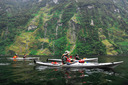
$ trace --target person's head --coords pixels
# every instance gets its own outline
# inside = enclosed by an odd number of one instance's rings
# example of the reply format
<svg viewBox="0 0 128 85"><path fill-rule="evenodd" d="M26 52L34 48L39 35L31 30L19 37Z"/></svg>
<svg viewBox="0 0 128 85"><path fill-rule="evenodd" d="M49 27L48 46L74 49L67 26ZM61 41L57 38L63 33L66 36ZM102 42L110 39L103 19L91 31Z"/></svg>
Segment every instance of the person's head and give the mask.
<svg viewBox="0 0 128 85"><path fill-rule="evenodd" d="M70 52L66 50L65 53L65 54L69 55Z"/></svg>
<svg viewBox="0 0 128 85"><path fill-rule="evenodd" d="M78 54L75 55L78 56Z"/></svg>

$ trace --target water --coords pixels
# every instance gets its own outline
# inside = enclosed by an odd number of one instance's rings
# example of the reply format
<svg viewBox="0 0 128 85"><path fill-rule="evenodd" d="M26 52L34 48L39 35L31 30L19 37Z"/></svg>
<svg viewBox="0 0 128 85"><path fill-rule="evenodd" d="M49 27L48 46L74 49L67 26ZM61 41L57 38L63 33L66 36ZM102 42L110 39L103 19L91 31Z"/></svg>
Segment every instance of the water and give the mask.
<svg viewBox="0 0 128 85"><path fill-rule="evenodd" d="M122 61L123 59L124 63L113 69L98 69L74 68L55 68L44 66L36 66L33 62L33 61L22 61L10 60L6 58L8 57L0 57L0 85L38 85L128 85L128 57L126 56L115 56L111 57L101 56L99 58L99 62L107 62ZM47 61L45 60L49 57L46 56L42 56L44 57L40 57L40 61ZM57 57L53 57L51 58L55 58Z"/></svg>

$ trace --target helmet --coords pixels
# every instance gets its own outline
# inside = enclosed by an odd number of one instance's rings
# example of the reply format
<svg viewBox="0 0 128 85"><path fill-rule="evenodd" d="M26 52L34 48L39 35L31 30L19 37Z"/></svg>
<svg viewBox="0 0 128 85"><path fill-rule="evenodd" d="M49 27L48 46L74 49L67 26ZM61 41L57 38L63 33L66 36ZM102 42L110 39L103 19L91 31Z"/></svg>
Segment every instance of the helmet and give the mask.
<svg viewBox="0 0 128 85"><path fill-rule="evenodd" d="M66 49L65 53L68 54L71 52L67 50Z"/></svg>
<svg viewBox="0 0 128 85"><path fill-rule="evenodd" d="M67 53L64 53L63 56L67 55Z"/></svg>

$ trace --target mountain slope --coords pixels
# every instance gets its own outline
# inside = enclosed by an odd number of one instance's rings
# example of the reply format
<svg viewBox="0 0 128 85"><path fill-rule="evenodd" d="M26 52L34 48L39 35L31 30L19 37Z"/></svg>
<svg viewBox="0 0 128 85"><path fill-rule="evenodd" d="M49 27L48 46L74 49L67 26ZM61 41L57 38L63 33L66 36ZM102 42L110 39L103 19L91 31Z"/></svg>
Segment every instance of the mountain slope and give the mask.
<svg viewBox="0 0 128 85"><path fill-rule="evenodd" d="M60 55L66 50L72 51L71 52L71 54L92 55L110 55L127 54L128 48L128 19L127 21L128 13L127 7L128 3L127 0L88 0L40 0L34 2L36 7L40 6L39 10L30 21L26 24L22 30L19 35L16 34L14 41L11 45L5 47L5 53L10 54L16 53L21 54L28 53L26 54L35 55ZM46 3L45 4L41 6L41 5L44 1ZM29 0L28 1L30 4Z"/></svg>

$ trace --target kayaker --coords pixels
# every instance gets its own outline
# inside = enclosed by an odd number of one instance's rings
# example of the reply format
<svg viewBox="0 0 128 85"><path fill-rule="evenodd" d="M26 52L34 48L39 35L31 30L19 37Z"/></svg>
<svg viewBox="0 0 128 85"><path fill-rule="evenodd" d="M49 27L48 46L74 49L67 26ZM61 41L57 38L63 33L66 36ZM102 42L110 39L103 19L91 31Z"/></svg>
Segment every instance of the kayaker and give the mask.
<svg viewBox="0 0 128 85"><path fill-rule="evenodd" d="M69 53L69 51L65 51L65 52L62 56L62 63L64 64L68 64L68 65L72 63L68 56L69 56L70 51Z"/></svg>
<svg viewBox="0 0 128 85"><path fill-rule="evenodd" d="M13 58L17 58L18 56L16 53L13 57Z"/></svg>
<svg viewBox="0 0 128 85"><path fill-rule="evenodd" d="M24 54L23 58L26 58L26 54Z"/></svg>
<svg viewBox="0 0 128 85"><path fill-rule="evenodd" d="M79 56L78 55L77 53L75 57L76 60L80 60Z"/></svg>
<svg viewBox="0 0 128 85"><path fill-rule="evenodd" d="M66 50L65 53L62 55L61 60L62 58L62 63L65 64L67 63L66 60L67 62L68 54Z"/></svg>

